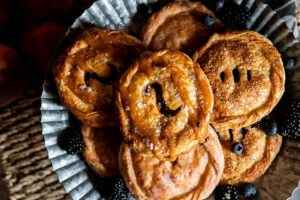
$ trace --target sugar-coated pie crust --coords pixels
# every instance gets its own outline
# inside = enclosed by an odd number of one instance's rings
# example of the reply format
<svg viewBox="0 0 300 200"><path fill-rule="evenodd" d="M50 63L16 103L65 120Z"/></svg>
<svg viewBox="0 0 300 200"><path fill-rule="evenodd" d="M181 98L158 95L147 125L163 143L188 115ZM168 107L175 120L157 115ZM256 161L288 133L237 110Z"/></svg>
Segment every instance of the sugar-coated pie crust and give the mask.
<svg viewBox="0 0 300 200"><path fill-rule="evenodd" d="M116 97L117 106L121 123L121 129L124 135L126 142L137 151L148 154L152 152L160 159L174 160L181 153L186 152L199 143L204 141L207 134L206 130L208 126L213 105L213 98L211 89L208 80L198 64L193 62L189 57L178 51L164 50L142 56L136 60L132 66L121 77Z"/></svg>
<svg viewBox="0 0 300 200"><path fill-rule="evenodd" d="M209 80L214 94L214 108L212 118L212 124L219 130L234 129L248 126L258 121L272 111L280 99L284 91L285 75L283 64L279 52L267 38L253 31L243 31L239 32L230 32L219 34L214 34L204 46L196 51L193 57L194 61L199 63Z"/></svg>
<svg viewBox="0 0 300 200"><path fill-rule="evenodd" d="M82 151L84 158L88 164L95 172L101 176L109 177L119 174L118 161L118 154L122 140L122 135L120 132L119 127L113 126L112 127L96 128L86 125L81 126L82 137L83 135L84 147Z"/></svg>
<svg viewBox="0 0 300 200"><path fill-rule="evenodd" d="M219 132L221 142L225 159L225 165L223 174L220 183L223 184L236 184L248 182L253 182L265 173L278 153L280 149L282 141L282 137L278 134L274 136L267 136L265 132L261 129L256 127L247 127L247 128L228 130ZM244 149L241 155L235 154L232 149L232 145L237 141L243 145Z"/></svg>
<svg viewBox="0 0 300 200"><path fill-rule="evenodd" d="M83 122L88 124L94 127L98 127L117 124L116 118L114 111L114 86L118 80L120 74L131 64L132 60L138 56L145 48L142 42L135 38L123 32L113 30L97 28L93 28L86 31L77 38L70 46L64 55L63 55L55 62L54 73L56 83L62 101L75 116Z"/></svg>
<svg viewBox="0 0 300 200"><path fill-rule="evenodd" d="M163 7L161 10L151 16L145 26L144 26L142 34L144 42L147 44L150 49L157 50L168 49L179 50L185 53L191 54L198 48L205 43L208 38L214 33L223 29L223 26L219 19L216 18L213 12L208 9L202 4L198 2L172 2ZM215 23L209 27L203 23L204 17L207 15L211 16L215 18Z"/></svg>
<svg viewBox="0 0 300 200"><path fill-rule="evenodd" d="M179 155L175 161L162 161L151 155L140 154L133 150L126 143L122 143L119 155L119 162L120 170L130 191L134 193L139 200L169 200L173 199L180 200L196 199L199 200L207 198L218 184L223 171L224 163L224 158L221 146L217 136L213 129L209 126L207 139L203 144L199 144L188 152Z"/></svg>

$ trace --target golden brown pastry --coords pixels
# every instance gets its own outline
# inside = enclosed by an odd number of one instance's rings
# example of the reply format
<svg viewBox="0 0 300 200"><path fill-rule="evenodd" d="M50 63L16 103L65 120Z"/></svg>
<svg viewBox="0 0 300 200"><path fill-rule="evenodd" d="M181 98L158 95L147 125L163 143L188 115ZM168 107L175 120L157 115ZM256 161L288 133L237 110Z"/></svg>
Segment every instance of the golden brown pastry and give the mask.
<svg viewBox="0 0 300 200"><path fill-rule="evenodd" d="M119 31L97 28L92 28L78 37L74 43L70 46L65 55L61 56L56 63L54 67L54 72L56 84L62 101L75 116L83 122L95 127L114 125L117 123L116 117L114 111L114 86L117 81L119 76L145 48L142 42L131 36Z"/></svg>
<svg viewBox="0 0 300 200"><path fill-rule="evenodd" d="M241 128L243 129L228 130L219 132L221 142L225 159L225 165L223 174L221 180L220 184L236 184L248 182L253 182L265 173L278 153L280 149L282 141L282 137L278 134L272 136L268 136L261 128L254 127ZM243 145L243 150L240 155L236 154L233 150L233 146L235 143L239 143Z"/></svg>
<svg viewBox="0 0 300 200"><path fill-rule="evenodd" d="M212 123L217 130L235 129L248 126L258 121L269 113L276 105L280 99L284 91L285 74L283 64L279 53L269 40L263 36L253 31L245 31L241 32L231 32L213 35L203 47L196 51L193 58L195 62L198 62L208 78L212 87L214 95L214 109L212 117Z"/></svg>
<svg viewBox="0 0 300 200"><path fill-rule="evenodd" d="M84 143L83 154L84 157L89 166L98 174L101 176L105 176L107 177L117 175L119 174L118 161L118 154L123 138L118 126L99 128L94 128L90 126L86 125L82 125L81 130Z"/></svg>
<svg viewBox="0 0 300 200"><path fill-rule="evenodd" d="M216 18L213 12L209 10L202 4L198 2L174 2L169 4L168 4L159 11L151 16L146 24L143 29L143 39L150 49L157 50L168 49L179 50L185 53L191 54L198 48L207 41L208 38L214 33L221 30L223 26L219 19ZM215 24L209 26L204 24L204 17L208 15L214 17Z"/></svg>
<svg viewBox="0 0 300 200"><path fill-rule="evenodd" d="M208 136L207 140L202 144L199 144L187 153L180 154L176 160L172 162L168 161L162 161L152 156L140 154L136 152L124 143L121 146L119 157L120 170L129 189L139 200L168 200L172 199L181 200L195 199L199 200L207 198L218 184L224 167L224 159L221 146L217 136L213 129L209 126Z"/></svg>
<svg viewBox="0 0 300 200"><path fill-rule="evenodd" d="M118 110L120 114L121 128L124 135L124 139L136 150L143 153L153 153L160 159L174 160L181 153L189 150L200 142L203 142L207 134L206 130L210 119L210 115L213 105L213 98L211 89L208 80L198 64L193 62L189 57L178 51L164 50L140 57L122 76L116 98Z"/></svg>

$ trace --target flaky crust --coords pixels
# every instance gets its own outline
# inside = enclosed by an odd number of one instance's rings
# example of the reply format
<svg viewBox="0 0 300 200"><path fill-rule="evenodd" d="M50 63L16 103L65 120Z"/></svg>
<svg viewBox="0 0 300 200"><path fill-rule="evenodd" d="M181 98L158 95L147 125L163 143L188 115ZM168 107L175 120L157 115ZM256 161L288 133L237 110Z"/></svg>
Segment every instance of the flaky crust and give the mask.
<svg viewBox="0 0 300 200"><path fill-rule="evenodd" d="M209 10L202 4L198 2L173 2L166 5L159 11L151 16L146 24L143 29L142 35L143 37L143 41L147 44L150 49L157 50L168 49L179 50L185 53L191 54L204 43L214 32L219 31L223 28L223 26L219 19L216 18L213 12ZM211 26L207 26L203 24L203 20L205 15L209 15L215 17L215 23Z"/></svg>
<svg viewBox="0 0 300 200"><path fill-rule="evenodd" d="M119 160L120 170L128 187L135 195L140 200L152 200L156 199L163 200L168 200L172 199L181 200L187 200L191 199L195 200L199 200L207 198L218 184L224 167L224 159L221 146L217 136L211 127L209 127L208 137L205 143L198 145L189 152L179 155L176 161L172 162L168 161L162 161L152 156L140 154L136 152L124 143L122 144L119 155Z"/></svg>
<svg viewBox="0 0 300 200"><path fill-rule="evenodd" d="M268 114L276 105L282 96L284 91L285 75L283 64L279 53L269 40L263 36L253 31L243 31L241 32L231 32L220 34L216 34L212 36L205 46L196 51L193 57L194 61L199 63L209 80L213 90L215 103L212 119L213 125L219 130L234 129L248 126L258 121Z"/></svg>
<svg viewBox="0 0 300 200"><path fill-rule="evenodd" d="M82 125L81 128L84 143L83 154L84 158L88 164L95 172L101 176L109 177L114 176L119 174L118 161L118 154L122 140L122 135L118 127L93 128L93 127L86 125Z"/></svg>
<svg viewBox="0 0 300 200"><path fill-rule="evenodd" d="M81 121L94 127L98 127L117 124L117 118L114 112L114 86L118 80L120 75L131 63L133 59L137 57L145 48L142 42L135 38L122 32L113 30L97 28L93 28L86 31L78 37L68 49L65 54L60 57L54 65L54 74L57 87L62 101L67 108Z"/></svg>
<svg viewBox="0 0 300 200"><path fill-rule="evenodd" d="M188 56L178 51L165 50L142 56L125 72L120 80L119 88L116 95L116 101L121 123L121 129L124 135L124 139L137 151L148 154L152 152L160 159L174 160L179 154L189 150L200 142L205 140L207 132L206 132L213 106L213 98L211 89L208 80L198 64L194 63ZM167 108L172 111L166 111Z"/></svg>
<svg viewBox="0 0 300 200"><path fill-rule="evenodd" d="M220 184L237 184L242 183L253 182L265 173L278 153L280 149L282 141L282 137L278 134L274 136L267 136L264 131L258 128L247 127L242 129L235 130L231 130L231 137L229 131L229 130L220 132L220 139L222 146L224 154L225 160L225 165L223 174L221 180ZM244 152L240 155L236 155L232 150L232 144L236 142L240 142L244 147Z"/></svg>

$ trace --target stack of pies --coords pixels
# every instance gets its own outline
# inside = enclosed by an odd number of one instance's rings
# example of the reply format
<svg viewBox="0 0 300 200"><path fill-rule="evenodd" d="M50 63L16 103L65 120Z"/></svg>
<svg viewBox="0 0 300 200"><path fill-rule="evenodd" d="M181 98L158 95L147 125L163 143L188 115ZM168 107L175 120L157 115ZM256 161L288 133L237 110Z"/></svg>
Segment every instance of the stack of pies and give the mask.
<svg viewBox="0 0 300 200"><path fill-rule="evenodd" d="M205 199L210 195L218 184L238 184L252 182L265 173L279 151L282 139L278 134L269 137L260 127L255 125L272 111L283 95L285 78L284 68L279 52L268 39L254 31L225 31L225 27L213 13L200 3L188 2L172 2L150 17L142 32L143 42L121 31L98 28L89 29L77 38L64 54L59 57L54 67L54 76L62 102L82 123L82 133L85 145L83 152L85 160L98 175L108 177L121 174L131 192L139 199ZM208 15L214 18L214 25L203 24L203 18Z"/></svg>

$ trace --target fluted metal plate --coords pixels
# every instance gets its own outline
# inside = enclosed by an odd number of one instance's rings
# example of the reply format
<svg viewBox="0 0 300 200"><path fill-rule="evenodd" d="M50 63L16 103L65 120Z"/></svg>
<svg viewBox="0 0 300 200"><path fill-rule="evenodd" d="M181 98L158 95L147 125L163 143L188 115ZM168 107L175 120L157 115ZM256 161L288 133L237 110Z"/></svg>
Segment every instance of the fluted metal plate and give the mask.
<svg viewBox="0 0 300 200"><path fill-rule="evenodd" d="M62 104L57 93L52 77L49 75L43 86L43 92L41 98L41 106L43 133L45 144L49 158L53 166L53 170L57 173L59 180L64 186L66 190L74 200L87 199L104 199L95 187L90 179L90 170L80 156L73 155L69 155L58 146L58 137L61 132L69 126L69 111ZM91 26L97 26L128 31L134 24L133 17L138 11L138 5L151 3L157 0L98 0L79 17L69 29L61 46L65 46L71 38ZM268 172L259 180L258 185L261 192L262 199L286 199L294 191L289 200L300 200L300 188L294 189L298 183L300 175L300 157L294 152L299 152L300 148L299 143L290 142L286 142L280 154ZM256 0L237 0L238 3L246 5L254 10L251 19L247 25L247 28L254 30L268 37L276 46L280 51L299 58L300 52L300 44L295 38L292 32L287 26L269 6Z"/></svg>

